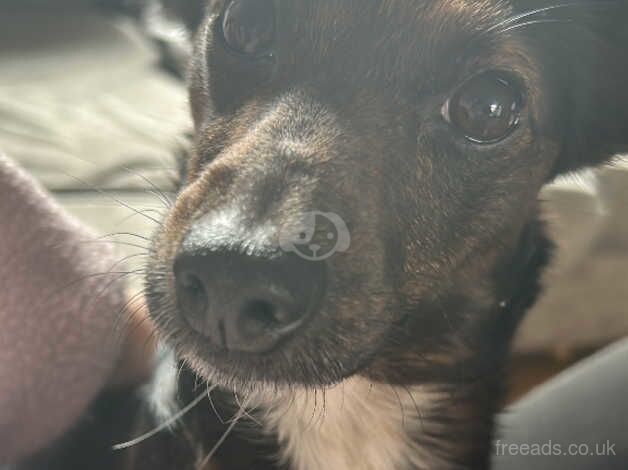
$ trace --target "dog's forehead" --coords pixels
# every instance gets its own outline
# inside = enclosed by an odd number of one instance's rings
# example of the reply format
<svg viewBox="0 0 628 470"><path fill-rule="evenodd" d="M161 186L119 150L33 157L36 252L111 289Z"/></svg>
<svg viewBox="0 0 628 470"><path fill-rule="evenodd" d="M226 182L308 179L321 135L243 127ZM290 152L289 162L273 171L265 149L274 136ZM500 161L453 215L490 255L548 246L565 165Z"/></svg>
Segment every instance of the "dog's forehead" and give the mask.
<svg viewBox="0 0 628 470"><path fill-rule="evenodd" d="M510 9L507 3L499 0L316 0L279 0L279 19L284 22L279 29L284 31L286 43L292 51L294 63L306 60L318 63L343 63L359 69L358 63L373 68L376 64L380 70L395 70L403 73L405 69L412 68L416 70L427 67L438 61L449 60L467 44L508 16Z"/></svg>
<svg viewBox="0 0 628 470"><path fill-rule="evenodd" d="M508 3L501 0L318 0L314 2L310 0L278 0L279 11L288 11L297 15L291 19L296 23L316 25L318 29L331 34L337 34L357 26L366 27L370 29L383 27L391 31L408 29L417 32L435 32L442 27L448 30L455 27L463 32L471 32L488 26L505 12L511 11Z"/></svg>

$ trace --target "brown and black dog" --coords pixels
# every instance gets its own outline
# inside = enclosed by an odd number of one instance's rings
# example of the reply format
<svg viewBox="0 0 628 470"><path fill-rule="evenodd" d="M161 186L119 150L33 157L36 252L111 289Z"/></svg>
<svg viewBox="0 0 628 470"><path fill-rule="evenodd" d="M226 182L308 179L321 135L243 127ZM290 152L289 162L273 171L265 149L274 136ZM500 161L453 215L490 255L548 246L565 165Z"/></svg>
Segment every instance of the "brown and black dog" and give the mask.
<svg viewBox="0 0 628 470"><path fill-rule="evenodd" d="M149 411L129 402L124 434L111 404L96 403L90 425L111 441L135 437L211 390L212 405L206 398L180 420L170 433L162 433L124 452L91 451L82 464L77 443L88 434L68 436L69 447L54 456L63 468L200 469L388 470L489 469L493 418L499 406L509 345L518 323L538 294L540 274L551 250L540 221L539 189L561 173L603 163L628 147L628 1L458 0L210 0L203 2L171 2L196 32L189 76L191 105L195 126L194 151L186 161L181 191L154 239L146 284L152 319L184 367L182 372L166 361L160 367Z"/></svg>

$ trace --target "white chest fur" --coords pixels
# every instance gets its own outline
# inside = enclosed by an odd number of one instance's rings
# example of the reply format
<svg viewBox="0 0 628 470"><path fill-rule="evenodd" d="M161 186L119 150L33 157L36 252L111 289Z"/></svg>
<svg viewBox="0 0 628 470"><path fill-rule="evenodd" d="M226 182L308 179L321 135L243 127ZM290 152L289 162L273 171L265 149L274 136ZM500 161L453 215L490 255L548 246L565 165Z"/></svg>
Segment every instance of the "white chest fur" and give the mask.
<svg viewBox="0 0 628 470"><path fill-rule="evenodd" d="M317 392L302 390L272 396L268 394L261 398L261 404L268 409L264 422L271 432L277 433L282 447L282 457L296 470L396 470L412 468L427 468L428 457L425 449L420 448L410 437L422 431L421 409L427 407L437 396L424 388L416 387L406 389L382 384L372 384L363 378L352 378L332 388Z"/></svg>

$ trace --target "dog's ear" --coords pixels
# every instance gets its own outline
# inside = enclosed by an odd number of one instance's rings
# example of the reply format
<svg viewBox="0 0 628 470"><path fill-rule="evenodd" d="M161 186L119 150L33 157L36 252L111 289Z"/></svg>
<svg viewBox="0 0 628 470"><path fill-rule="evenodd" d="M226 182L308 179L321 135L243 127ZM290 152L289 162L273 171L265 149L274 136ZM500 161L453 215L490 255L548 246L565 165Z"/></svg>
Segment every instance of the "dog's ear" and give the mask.
<svg viewBox="0 0 628 470"><path fill-rule="evenodd" d="M193 48L193 37L199 27L202 23L210 0L119 0L123 1L136 1L139 9L139 16L147 33L155 42L160 49L161 55L161 67L181 79L185 78Z"/></svg>
<svg viewBox="0 0 628 470"><path fill-rule="evenodd" d="M168 15L179 20L183 23L190 33L194 33L201 23L204 17L206 6L209 2L206 0L159 0L165 11Z"/></svg>
<svg viewBox="0 0 628 470"><path fill-rule="evenodd" d="M628 1L580 0L576 2L559 2L553 4L543 0L516 0L522 7L520 14L537 9L538 13L522 18L519 22L529 22L529 26L522 26L538 48L542 63L542 73L549 86L550 107L553 111L553 120L561 139L562 151L555 170L556 174L603 163L615 155L628 150Z"/></svg>

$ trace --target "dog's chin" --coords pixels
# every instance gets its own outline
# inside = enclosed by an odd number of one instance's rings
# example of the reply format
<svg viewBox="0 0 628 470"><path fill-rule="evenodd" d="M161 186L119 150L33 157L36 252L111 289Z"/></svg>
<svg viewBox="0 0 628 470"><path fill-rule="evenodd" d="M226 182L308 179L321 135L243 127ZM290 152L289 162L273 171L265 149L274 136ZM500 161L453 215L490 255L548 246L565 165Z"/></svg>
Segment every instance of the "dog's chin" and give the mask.
<svg viewBox="0 0 628 470"><path fill-rule="evenodd" d="M314 361L307 365L277 357L271 358L271 356L263 358L253 357L217 355L201 355L189 352L180 354L187 364L201 377L211 384L220 386L230 390L246 393L267 390L278 390L299 388L318 389L332 386L355 374L359 368L343 370L326 370L316 366Z"/></svg>
<svg viewBox="0 0 628 470"><path fill-rule="evenodd" d="M298 388L317 389L334 386L367 369L394 334L394 319L388 312L396 311L390 304L390 296L368 296L367 291L375 283L367 278L362 278L363 289L340 288L335 282L330 283L322 302L293 335L287 337L267 352L259 353L233 351L214 345L211 340L195 330L186 320L177 306L176 297L161 277L153 276L147 282L149 294L147 298L152 319L165 343L174 349L178 358L184 361L201 378L214 385L241 392L264 389L285 389ZM371 288L378 292L389 292L391 288ZM353 312L361 312L360 321L356 323Z"/></svg>
<svg viewBox="0 0 628 470"><path fill-rule="evenodd" d="M270 390L286 390L302 388L311 389L319 389L334 386L366 368L375 352L321 351L315 354L312 348L303 343L300 348L289 347L284 349L280 348L262 355L221 351L217 352L204 343L202 339L198 338L195 345L188 341L177 348L178 354L194 372L210 384L241 393ZM345 362L342 367L324 358L334 354L354 358L349 362ZM299 342L298 336L294 341Z"/></svg>

